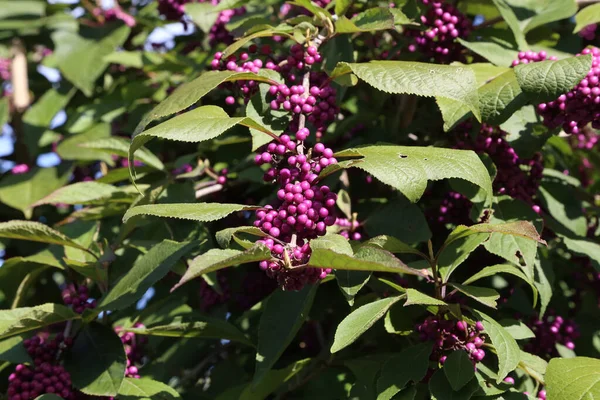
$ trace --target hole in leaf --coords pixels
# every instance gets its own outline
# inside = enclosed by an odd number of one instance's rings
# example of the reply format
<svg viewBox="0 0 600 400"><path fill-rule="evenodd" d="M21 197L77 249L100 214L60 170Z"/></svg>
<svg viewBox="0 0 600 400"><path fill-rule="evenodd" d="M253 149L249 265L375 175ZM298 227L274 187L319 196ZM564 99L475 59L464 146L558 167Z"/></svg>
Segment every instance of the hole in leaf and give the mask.
<svg viewBox="0 0 600 400"><path fill-rule="evenodd" d="M398 153L399 158L403 158L402 159L409 157L407 155L399 154Z"/></svg>

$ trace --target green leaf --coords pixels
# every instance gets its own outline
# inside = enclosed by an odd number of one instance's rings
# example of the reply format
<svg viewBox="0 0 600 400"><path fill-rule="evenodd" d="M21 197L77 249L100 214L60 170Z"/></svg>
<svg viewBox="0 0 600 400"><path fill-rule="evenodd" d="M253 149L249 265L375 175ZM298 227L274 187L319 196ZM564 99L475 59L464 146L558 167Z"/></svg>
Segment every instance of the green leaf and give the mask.
<svg viewBox="0 0 600 400"><path fill-rule="evenodd" d="M429 343L422 343L408 348L389 359L383 366L379 377L377 381L377 400L390 400L405 387L409 381L418 382L425 376L429 365L429 358L433 346Z"/></svg>
<svg viewBox="0 0 600 400"><path fill-rule="evenodd" d="M204 96L224 82L231 82L239 80L251 80L273 84L279 84L266 77L250 73L242 73L230 71L210 71L203 74L197 78L177 88L172 94L159 104L141 120L134 132L134 136L140 133L148 124L161 118L169 116L186 109L194 104ZM236 44L241 42L237 40Z"/></svg>
<svg viewBox="0 0 600 400"><path fill-rule="evenodd" d="M523 91L531 101L538 103L554 100L563 94L568 92L584 78L590 70L592 63L592 55L582 55L556 61L545 61L527 64L522 64L518 65L514 68L519 85Z"/></svg>
<svg viewBox="0 0 600 400"><path fill-rule="evenodd" d="M258 347L256 355L256 368L253 380L253 386L258 386L292 341L300 328L306 320L311 309L318 285L307 285L301 291L289 292L281 290L275 291L266 301L265 307L261 317L258 329Z"/></svg>
<svg viewBox="0 0 600 400"><path fill-rule="evenodd" d="M143 55L142 51L127 51L121 50L109 54L104 57L103 60L105 62L122 65L122 66L136 68L141 68L144 66Z"/></svg>
<svg viewBox="0 0 600 400"><path fill-rule="evenodd" d="M0 360L5 361L16 364L24 363L28 363L33 364L33 361L31 357L28 353L23 343L24 338L20 336L14 336L0 341Z"/></svg>
<svg viewBox="0 0 600 400"><path fill-rule="evenodd" d="M373 238L363 243L363 246L370 246L377 247L390 252L391 253L400 254L404 253L409 254L415 254L420 256L424 258L427 258L423 253L407 244L392 236L381 235Z"/></svg>
<svg viewBox="0 0 600 400"><path fill-rule="evenodd" d="M4 0L0 2L0 19L28 16L40 17L44 15L46 10L46 2L42 1L28 0L21 0L17 2L13 0Z"/></svg>
<svg viewBox="0 0 600 400"><path fill-rule="evenodd" d="M0 202L23 212L26 218L31 218L32 214L32 208L34 203L67 183L70 177L70 171L66 170L60 170L56 168L35 168L24 174L11 175L4 177L0 183Z"/></svg>
<svg viewBox="0 0 600 400"><path fill-rule="evenodd" d="M62 159L67 160L95 161L100 160L105 162L110 165L115 164L110 155L102 151L94 149L88 149L80 146L95 140L107 138L111 136L111 128L109 124L103 123L99 123L82 133L70 136L60 142L57 147L56 152Z"/></svg>
<svg viewBox="0 0 600 400"><path fill-rule="evenodd" d="M499 125L507 120L519 109L526 104L527 99L520 87L514 70L510 69L483 86L479 89L480 107L482 116L482 120L494 125Z"/></svg>
<svg viewBox="0 0 600 400"><path fill-rule="evenodd" d="M252 226L238 226L240 227L228 228L224 229L216 233L215 236L218 244L223 248L228 248L232 239L233 239L239 244L246 248L252 247L252 242L247 241L242 239L239 239L237 235L243 233L258 237L264 237L269 236L259 228Z"/></svg>
<svg viewBox="0 0 600 400"><path fill-rule="evenodd" d="M540 26L546 26L553 22L571 18L578 11L578 5L576 0L566 0L558 2L551 0L543 0L541 1L531 2L533 13L523 13L528 16L534 14L520 23L523 27L523 32L527 33Z"/></svg>
<svg viewBox="0 0 600 400"><path fill-rule="evenodd" d="M462 285L456 284L449 284L460 292L487 306L495 309L497 305L496 301L500 296L496 290L488 288Z"/></svg>
<svg viewBox="0 0 600 400"><path fill-rule="evenodd" d="M434 373L429 382L429 391L433 400L469 400L473 395L473 394L479 390L479 385L477 380L473 379L459 391L453 391L452 387L443 370L439 369Z"/></svg>
<svg viewBox="0 0 600 400"><path fill-rule="evenodd" d="M583 209L582 201L574 194L578 189L578 181L576 185L565 178L556 175L564 175L557 170L555 176L544 177L538 192L539 193L543 208L547 210L550 215L556 221L552 221L550 217L547 223L549 224L553 223L553 230L563 234L585 237L587 233L587 224Z"/></svg>
<svg viewBox="0 0 600 400"><path fill-rule="evenodd" d="M395 19L389 8L378 7L369 9L356 15L351 20L343 16L339 17L335 24L336 33L342 34L346 33L367 32L392 29L395 27ZM406 15L404 20L409 21Z"/></svg>
<svg viewBox="0 0 600 400"><path fill-rule="evenodd" d="M576 239L563 236L562 235L562 239L566 247L572 252L580 256L588 257L593 264L596 270L600 272L600 245L590 240L582 239Z"/></svg>
<svg viewBox="0 0 600 400"><path fill-rule="evenodd" d="M463 285L468 285L482 278L496 275L500 273L505 273L513 275L521 279L527 283L531 288L533 293L534 303L535 305L537 298L538 294L537 290L530 279L517 267L511 264L498 264L493 266L489 266L484 268L463 282Z"/></svg>
<svg viewBox="0 0 600 400"><path fill-rule="evenodd" d="M557 400L592 399L600 397L600 360L586 357L576 357L568 359L556 358L549 361L545 379L547 395L549 399Z"/></svg>
<svg viewBox="0 0 600 400"><path fill-rule="evenodd" d="M504 319L498 322L504 327L504 329L512 335L515 340L523 340L528 339L535 338L535 335L527 325L520 321L508 319Z"/></svg>
<svg viewBox="0 0 600 400"><path fill-rule="evenodd" d="M596 3L583 8L576 14L575 19L576 25L574 29L573 33L577 33L587 26L593 24L600 22L600 4Z"/></svg>
<svg viewBox="0 0 600 400"><path fill-rule="evenodd" d="M198 242L186 242L180 243L169 240L165 240L151 247L149 251L137 259L131 268L108 292L99 302L98 306L94 311L97 313L104 310L117 310L125 308L141 298L147 290L151 287L168 273L173 265L184 255L191 251L193 248L198 246Z"/></svg>
<svg viewBox="0 0 600 400"><path fill-rule="evenodd" d="M539 293L541 306L540 309L540 316L544 315L553 295L554 268L552 262L546 258L536 258L534 265L535 272L534 275L534 283Z"/></svg>
<svg viewBox="0 0 600 400"><path fill-rule="evenodd" d="M275 135L280 136L288 128L290 121L290 117L288 113L283 111L273 111L266 99L268 98L268 87L264 85L259 88L259 92L251 98L246 107L246 116L252 119ZM252 151L256 151L257 149L273 140L272 136L266 134L262 131L250 128L250 132L252 137Z"/></svg>
<svg viewBox="0 0 600 400"><path fill-rule="evenodd" d="M124 400L172 400L181 398L178 392L171 387L161 382L146 378L137 379L133 378L125 378L118 390L118 398Z"/></svg>
<svg viewBox="0 0 600 400"><path fill-rule="evenodd" d="M497 322L492 318L485 314L477 310L473 310L473 314L484 324L485 332L489 337L495 349L498 358L499 366L498 377L495 383L500 383L508 374L516 368L520 360L520 349L514 338Z"/></svg>
<svg viewBox="0 0 600 400"><path fill-rule="evenodd" d="M54 394L45 394L35 398L37 399L34 400L63 400L63 398Z"/></svg>
<svg viewBox="0 0 600 400"><path fill-rule="evenodd" d="M538 356L522 351L520 353L520 358L519 367L525 370L525 372L544 385L544 377L546 373L548 362Z"/></svg>
<svg viewBox="0 0 600 400"><path fill-rule="evenodd" d="M421 209L416 204L412 203L405 198L389 201L383 208L374 211L364 223L364 227L368 234L373 237L380 235L387 235L392 236L408 244L414 244L427 241L431 238L431 233L426 219ZM397 221L402 220L403 224L394 224L390 225L388 221Z"/></svg>
<svg viewBox="0 0 600 400"><path fill-rule="evenodd" d="M442 248L459 239L472 235L480 233L487 233L509 235L525 238L545 245L546 243L541 237L533 225L529 222L523 221L512 222L501 224L478 224L470 226L461 225L454 229L447 238Z"/></svg>
<svg viewBox="0 0 600 400"><path fill-rule="evenodd" d="M6 338L26 332L39 329L49 325L80 318L80 316L76 314L70 309L63 305L47 303L39 306L18 308L10 310L0 310L0 339Z"/></svg>
<svg viewBox="0 0 600 400"><path fill-rule="evenodd" d="M312 253L309 262L309 267L322 268L330 268L338 270L363 271L372 271L404 273L415 275L423 275L420 271L408 267L402 261L395 257L390 252L371 246L360 246L353 255L352 250L347 240L340 235L331 234L324 237L318 238L311 241L311 245Z"/></svg>
<svg viewBox="0 0 600 400"><path fill-rule="evenodd" d="M280 36L284 36L289 38L295 40L293 36L289 34L290 30L286 29L273 28L259 31L243 37L238 39L224 50L222 57L227 58L237 52L241 48L248 43L252 41L257 38L264 37Z"/></svg>
<svg viewBox="0 0 600 400"><path fill-rule="evenodd" d="M125 328L124 330L138 334L143 335L163 337L191 338L224 339L233 341L254 347L253 343L241 332L233 325L223 320L203 315L195 315L192 321L188 322L185 320L178 320L166 325L157 325L141 328Z"/></svg>
<svg viewBox="0 0 600 400"><path fill-rule="evenodd" d="M354 342L365 332L370 328L380 319L384 316L391 306L403 298L403 295L381 299L359 307L347 316L342 321L337 327L333 343L330 350L333 353L340 351Z"/></svg>
<svg viewBox="0 0 600 400"><path fill-rule="evenodd" d="M90 181L88 182L80 182L65 186L57 190L33 204L34 207L45 204L82 204L82 205L105 201L109 199L115 194L119 192L118 189L111 185Z"/></svg>
<svg viewBox="0 0 600 400"><path fill-rule="evenodd" d="M86 251L87 249L61 233L39 222L13 220L8 222L0 223L0 237L12 239L25 240L72 247Z"/></svg>
<svg viewBox="0 0 600 400"><path fill-rule="evenodd" d="M335 276L339 287L350 306L353 306L354 302L354 298L356 295L364 286L369 280L371 276L371 271L356 271L340 270L335 272Z"/></svg>
<svg viewBox="0 0 600 400"><path fill-rule="evenodd" d="M511 30L512 31L519 50L524 51L528 50L529 47L526 41L524 33L521 28L517 17L515 13L506 0L492 0L498 9L504 20Z"/></svg>
<svg viewBox="0 0 600 400"><path fill-rule="evenodd" d="M86 96L91 97L94 91L96 79L100 77L109 64L104 57L112 53L125 42L130 32L130 28L123 25L97 41L86 39L76 33L63 30L54 31L51 35L52 39L55 45L54 55L56 60L58 60L58 66L64 76L78 88L82 90Z"/></svg>
<svg viewBox="0 0 600 400"><path fill-rule="evenodd" d="M348 160L327 168L321 173L324 175L342 168L357 167L365 171L386 184L398 190L412 202L416 202L423 195L428 181L455 178L466 180L482 188L487 194L488 204L491 200L492 192L491 181L487 169L478 156L473 151L425 147L416 147L381 145L364 147L345 150L336 154L337 158L354 157L362 157L363 158Z"/></svg>
<svg viewBox="0 0 600 400"><path fill-rule="evenodd" d="M128 209L123 218L123 222L127 222L131 218L140 215L147 215L159 217L182 219L204 222L210 222L225 218L233 212L249 210L255 210L261 207L233 204L209 203L176 203L172 204L154 204L138 206Z"/></svg>
<svg viewBox="0 0 600 400"><path fill-rule="evenodd" d="M210 3L189 3L184 5L185 13L190 16L192 20L205 34L209 33L212 27L218 19L219 13L214 5Z"/></svg>
<svg viewBox="0 0 600 400"><path fill-rule="evenodd" d="M444 282L448 282L451 275L469 256L477 248L484 242L490 238L490 234L486 233L478 233L480 234L471 235L457 240L444 247L438 257L438 270Z"/></svg>
<svg viewBox="0 0 600 400"><path fill-rule="evenodd" d="M208 105L196 108L177 116L138 134L133 138L129 151L130 172L133 177L133 160L135 151L154 138L158 138L193 143L197 143L216 138L226 131L235 126L240 125L255 129L274 137L276 136L264 127L252 119L247 117L230 117L222 108L215 106Z"/></svg>
<svg viewBox="0 0 600 400"><path fill-rule="evenodd" d="M458 391L463 388L466 384L474 378L475 374L474 367L466 351L459 350L453 352L449 355L444 363L443 370L450 385L454 391Z"/></svg>
<svg viewBox="0 0 600 400"><path fill-rule="evenodd" d="M345 13L351 6L354 0L336 0L335 5L334 11L336 15L341 16L343 16Z"/></svg>
<svg viewBox="0 0 600 400"><path fill-rule="evenodd" d="M415 305L432 305L447 306L447 303L422 293L415 289L407 288L406 291L407 299L404 306Z"/></svg>
<svg viewBox="0 0 600 400"><path fill-rule="evenodd" d="M372 61L368 63L339 63L336 69L338 74L354 73L357 77L377 89L387 93L402 94L411 94L419 96L448 98L466 105L477 119L481 119L475 76L470 68L403 61Z"/></svg>
<svg viewBox="0 0 600 400"><path fill-rule="evenodd" d="M127 359L123 345L118 335L110 327L95 323L86 326L80 331L75 340L72 348L68 353L65 363L65 367L70 374L74 386L86 394L98 396L116 396L124 379Z"/></svg>
<svg viewBox="0 0 600 400"><path fill-rule="evenodd" d="M241 264L267 260L271 258L271 253L267 247L261 245L257 245L245 251L241 251L229 249L212 249L192 260L188 269L181 279L178 284L173 287L171 291L176 289L185 283L199 276L221 269Z"/></svg>
<svg viewBox="0 0 600 400"><path fill-rule="evenodd" d="M118 137L107 137L109 138L98 139L80 144L79 146L88 149L93 149L127 158L129 149L130 143L127 139ZM145 148L137 149L134 159L142 162L149 166L159 170L163 170L165 165L153 154Z"/></svg>

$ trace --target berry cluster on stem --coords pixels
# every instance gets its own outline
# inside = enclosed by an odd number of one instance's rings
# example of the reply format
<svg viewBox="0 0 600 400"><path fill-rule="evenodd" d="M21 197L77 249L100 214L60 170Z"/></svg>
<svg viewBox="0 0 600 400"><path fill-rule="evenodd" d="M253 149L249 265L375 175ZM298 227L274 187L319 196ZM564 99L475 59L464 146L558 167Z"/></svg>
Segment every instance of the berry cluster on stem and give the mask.
<svg viewBox="0 0 600 400"><path fill-rule="evenodd" d="M124 331L122 327L118 326L114 329L119 335L124 347L127 358L126 371L126 377L136 378L140 378L138 369L143 363L146 351L146 345L148 341L147 337ZM132 326L135 328L144 328L143 323L136 323Z"/></svg>
<svg viewBox="0 0 600 400"><path fill-rule="evenodd" d="M83 285L76 286L75 284L68 284L62 291L61 295L62 295L63 302L67 305L72 307L73 311L79 314L83 313L85 309L92 309L96 307L96 300L90 300L89 294L89 290L87 286Z"/></svg>
<svg viewBox="0 0 600 400"><path fill-rule="evenodd" d="M561 344L569 349L573 350L575 347L574 341L579 337L579 330L577 325L574 321L565 319L561 316L551 313L547 313L543 318L533 317L528 324L531 329L535 334L536 337L530 341L525 346L525 350L546 359L559 356L558 352L556 348L556 344Z"/></svg>

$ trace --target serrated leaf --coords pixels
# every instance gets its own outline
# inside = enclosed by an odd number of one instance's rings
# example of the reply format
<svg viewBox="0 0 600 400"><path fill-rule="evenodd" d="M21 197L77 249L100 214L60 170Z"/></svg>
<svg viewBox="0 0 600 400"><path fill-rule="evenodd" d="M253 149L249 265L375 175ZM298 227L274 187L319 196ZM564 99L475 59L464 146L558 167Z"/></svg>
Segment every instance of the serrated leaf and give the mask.
<svg viewBox="0 0 600 400"><path fill-rule="evenodd" d="M119 192L118 189L111 185L90 181L88 182L79 182L65 186L57 190L33 204L33 206L37 206L45 204L80 204L84 205L110 199L115 194Z"/></svg>
<svg viewBox="0 0 600 400"><path fill-rule="evenodd" d="M18 308L10 310L0 310L0 339L6 338L26 332L39 329L52 324L80 318L80 316L76 314L70 309L63 305L47 303L39 306Z"/></svg>
<svg viewBox="0 0 600 400"><path fill-rule="evenodd" d="M194 104L198 101L205 95L225 82L230 82L238 80L252 80L274 84L279 84L263 76L250 73L242 73L230 71L210 71L203 74L197 78L177 88L172 94L159 104L141 120L134 132L134 136L140 133L148 124L161 118L169 116L186 109Z"/></svg>
<svg viewBox="0 0 600 400"><path fill-rule="evenodd" d="M417 289L407 288L406 291L407 299L403 306L416 305L430 305L447 306L447 303L441 300L432 297L418 291Z"/></svg>
<svg viewBox="0 0 600 400"><path fill-rule="evenodd" d="M123 157L127 157L129 149L130 143L128 139L113 136L106 138L93 140L80 144L79 147L101 151L111 154L114 154ZM133 158L149 166L159 170L163 170L165 165L153 154L147 149L142 147L142 148L136 150L136 153Z"/></svg>
<svg viewBox="0 0 600 400"><path fill-rule="evenodd" d="M549 362L545 378L547 395L549 399L557 400L592 399L600 397L600 360L586 357L576 357L571 359L554 358Z"/></svg>
<svg viewBox="0 0 600 400"><path fill-rule="evenodd" d="M256 356L256 368L252 383L254 387L258 386L292 341L300 328L307 319L314 300L318 285L306 285L302 290L288 292L281 290L275 291L267 300L260 321L258 329L258 346Z"/></svg>
<svg viewBox="0 0 600 400"><path fill-rule="evenodd" d="M85 251L87 249L63 234L46 225L38 222L14 220L8 222L0 223L0 237L14 239L25 240L72 247Z"/></svg>
<svg viewBox="0 0 600 400"><path fill-rule="evenodd" d="M173 204L157 204L143 205L130 208L125 214L123 218L123 222L127 222L130 218L141 215L146 215L160 217L182 219L204 222L209 222L218 220L226 217L232 213L237 211L254 210L261 207L233 204L211 203L175 203Z"/></svg>
<svg viewBox="0 0 600 400"><path fill-rule="evenodd" d="M496 301L500 296L496 290L488 288L471 286L455 284L449 284L460 292L487 306L495 309L497 305Z"/></svg>
<svg viewBox="0 0 600 400"><path fill-rule="evenodd" d="M470 226L460 225L452 231L445 241L444 246L446 246L456 240L472 235L480 233L491 233L516 236L537 242L545 245L546 243L541 237L533 225L529 222L523 221L498 224L478 224Z"/></svg>
<svg viewBox="0 0 600 400"><path fill-rule="evenodd" d="M520 349L514 338L497 322L492 318L485 314L477 310L473 310L474 316L484 324L485 332L489 337L495 349L498 358L499 366L498 377L495 383L500 383L508 374L516 368L520 360Z"/></svg>
<svg viewBox="0 0 600 400"><path fill-rule="evenodd" d="M521 88L531 101L538 103L555 100L561 95L568 92L584 78L590 70L592 63L592 55L582 55L556 61L545 61L518 65L514 68L518 83Z"/></svg>
<svg viewBox="0 0 600 400"><path fill-rule="evenodd" d="M347 240L340 235L328 235L324 237L315 239L311 241L311 245L312 253L309 262L309 267L322 268L330 268L338 270L363 271L372 271L404 273L415 275L422 275L421 272L410 268L397 258L391 253L375 247L369 246L360 246L353 255ZM346 242L345 246L335 244L342 241Z"/></svg>
<svg viewBox="0 0 600 400"><path fill-rule="evenodd" d="M359 307L347 316L342 321L337 327L333 343L330 350L333 353L340 351L354 342L365 332L375 324L380 319L384 316L391 306L403 298L405 296L395 296L381 299Z"/></svg>
<svg viewBox="0 0 600 400"><path fill-rule="evenodd" d="M377 400L390 400L405 387L409 381L418 382L424 377L427 371L429 363L429 357L433 346L429 343L422 343L408 348L396 355L390 358L383 366L379 377L377 381Z"/></svg>
<svg viewBox="0 0 600 400"><path fill-rule="evenodd" d="M240 242L237 238L237 234L244 233L259 237L264 237L269 236L260 229L256 227L250 226L239 226L241 227L229 228L220 231L216 233L215 237L219 245L223 248L228 248L232 239L236 239L236 243L240 244ZM250 242L247 243L251 246Z"/></svg>
<svg viewBox="0 0 600 400"><path fill-rule="evenodd" d="M101 311L106 310L117 310L125 308L141 298L147 290L167 274L172 266L184 255L191 251L193 248L198 246L198 242L186 242L180 243L169 240L165 240L151 247L149 251L137 259L131 268L106 294L99 302L97 307L94 311L96 314Z"/></svg>
<svg viewBox="0 0 600 400"><path fill-rule="evenodd" d="M362 158L350 160L351 164L346 165L342 163L328 167L321 174L326 175L331 171L342 168L355 167L362 169L384 183L400 191L412 202L416 202L423 195L428 181L456 178L466 180L482 188L488 196L488 204L491 200L492 192L491 181L487 169L478 156L473 151L436 148L432 147L417 147L382 145L371 146L345 150L337 153L335 157L362 157Z"/></svg>
<svg viewBox="0 0 600 400"><path fill-rule="evenodd" d="M574 29L573 33L577 33L587 26L593 24L600 22L600 5L598 2L597 4L593 4L581 9L576 15L575 18L576 25Z"/></svg>
<svg viewBox="0 0 600 400"><path fill-rule="evenodd" d="M227 249L212 249L205 253L197 257L190 262L188 269L181 279L178 284L173 287L171 291L176 289L185 283L201 275L221 269L241 264L267 260L271 258L271 254L266 246L256 245L246 251L242 251Z"/></svg>
<svg viewBox="0 0 600 400"><path fill-rule="evenodd" d="M363 246L369 246L378 247L389 252L397 254L407 253L408 254L415 254L420 256L424 258L427 258L423 253L407 244L392 236L381 235L368 240L369 241L364 242Z"/></svg>
<svg viewBox="0 0 600 400"><path fill-rule="evenodd" d="M474 367L466 351L459 350L453 352L449 355L444 363L443 370L450 385L454 391L458 391L464 387L468 382L472 380L475 375Z"/></svg>
<svg viewBox="0 0 600 400"><path fill-rule="evenodd" d="M103 58L110 54L123 44L129 35L130 31L129 27L122 25L114 30L109 34L102 36L102 39L97 41L86 39L74 32L70 32L65 30L57 30L51 34L52 39L55 44L54 53L55 59L58 60L58 67L67 79L84 92L89 98L93 93L96 79L99 78L109 64Z"/></svg>
<svg viewBox="0 0 600 400"><path fill-rule="evenodd" d="M496 275L500 273L507 273L515 276L521 279L527 283L531 288L533 293L534 303L535 304L537 299L538 293L532 281L517 267L513 265L509 264L498 264L493 266L489 266L484 268L463 282L463 285L468 285L482 278Z"/></svg>
<svg viewBox="0 0 600 400"><path fill-rule="evenodd" d="M118 398L125 400L172 400L181 398L178 392L171 387L161 382L144 377L140 379L130 378L125 378L118 390Z"/></svg>
<svg viewBox="0 0 600 400"><path fill-rule="evenodd" d="M336 33L342 34L346 33L367 32L392 29L395 27L395 19L389 8L378 7L369 9L358 14L349 19L343 16L339 17L335 24Z"/></svg>
<svg viewBox="0 0 600 400"><path fill-rule="evenodd" d="M216 138L234 126L240 125L255 129L274 137L276 136L253 119L246 117L231 117L221 108L216 106L208 105L199 107L170 119L156 126L137 134L133 139L129 148L128 158L130 163L130 173L133 178L134 175L134 162L133 164L134 153L142 146L154 138L159 138L163 139L193 143L197 143Z"/></svg>
<svg viewBox="0 0 600 400"><path fill-rule="evenodd" d="M377 89L387 93L402 94L412 94L420 96L448 98L456 101L465 104L477 119L481 120L478 101L477 86L474 74L471 68L403 61L372 61L368 63L339 63L334 74L353 73L360 79Z"/></svg>
<svg viewBox="0 0 600 400"><path fill-rule="evenodd" d="M95 323L86 326L80 331L75 340L72 348L68 353L65 363L65 367L70 374L74 386L86 394L98 396L116 396L125 376L126 364L127 359L123 345L118 335L110 327Z"/></svg>
<svg viewBox="0 0 600 400"><path fill-rule="evenodd" d="M4 177L0 183L0 202L23 212L26 218L31 218L33 204L37 201L59 188L68 182L70 175L70 171L66 170L60 170L56 168L33 168L30 172L23 174L11 175Z"/></svg>
<svg viewBox="0 0 600 400"><path fill-rule="evenodd" d="M254 347L253 343L241 332L233 325L223 320L203 315L195 315L192 321L187 321L191 317L186 317L182 320L177 320L165 325L155 325L142 328L124 328L124 330L138 334L143 335L163 337L191 338L222 339L229 340L248 345Z"/></svg>

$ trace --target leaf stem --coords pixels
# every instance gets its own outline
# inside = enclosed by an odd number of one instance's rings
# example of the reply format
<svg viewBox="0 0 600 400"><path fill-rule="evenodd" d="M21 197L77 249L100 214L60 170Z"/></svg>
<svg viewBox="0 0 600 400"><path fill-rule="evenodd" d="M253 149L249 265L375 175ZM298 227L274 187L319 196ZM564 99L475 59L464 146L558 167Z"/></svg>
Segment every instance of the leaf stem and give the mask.
<svg viewBox="0 0 600 400"><path fill-rule="evenodd" d="M442 299L443 297L441 293L440 282L437 266L437 260L435 256L434 257L433 246L431 240L428 240L428 245L429 259L430 267L431 267L434 280L435 290L435 297L438 299Z"/></svg>

